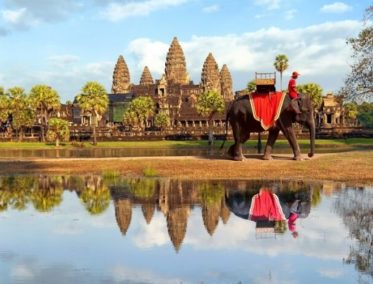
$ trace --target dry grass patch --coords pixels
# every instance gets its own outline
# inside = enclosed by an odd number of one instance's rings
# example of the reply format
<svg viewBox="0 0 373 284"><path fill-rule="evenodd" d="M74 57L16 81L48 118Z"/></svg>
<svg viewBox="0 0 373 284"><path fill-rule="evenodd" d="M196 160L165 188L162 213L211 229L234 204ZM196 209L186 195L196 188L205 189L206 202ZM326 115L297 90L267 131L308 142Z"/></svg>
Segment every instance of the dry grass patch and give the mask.
<svg viewBox="0 0 373 284"><path fill-rule="evenodd" d="M361 151L357 152L350 152L330 154L320 154L311 159L297 162L292 160L290 155L276 155L274 160L270 161L261 160L259 155L250 155L245 161L237 162L217 157L213 158L191 157L149 157L127 158L87 159L42 159L16 161L0 161L0 174L39 173L67 173L71 174L94 173L100 173L113 171L128 176L144 176L144 169L149 169L158 176L191 179L290 179L348 181L353 181L367 183L373 183L373 151Z"/></svg>

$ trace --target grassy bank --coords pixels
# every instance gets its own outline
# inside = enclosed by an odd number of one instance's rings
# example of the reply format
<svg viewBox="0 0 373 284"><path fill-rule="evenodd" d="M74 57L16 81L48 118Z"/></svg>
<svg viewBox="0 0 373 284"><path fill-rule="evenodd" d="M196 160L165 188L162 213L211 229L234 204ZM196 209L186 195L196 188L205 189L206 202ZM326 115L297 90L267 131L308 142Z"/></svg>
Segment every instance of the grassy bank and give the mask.
<svg viewBox="0 0 373 284"><path fill-rule="evenodd" d="M249 155L244 162L235 162L219 156L209 158L189 157L148 157L126 158L82 159L39 159L12 161L0 161L0 174L4 175L13 174L38 174L42 173L55 174L78 174L95 173L100 174L112 171L127 176L145 176L150 171L153 176L192 179L291 179L314 180L347 181L368 184L373 184L373 151L358 151L330 154L320 154L311 159L300 161L291 161L291 155L275 155L274 160L268 161L261 160L261 155Z"/></svg>
<svg viewBox="0 0 373 284"><path fill-rule="evenodd" d="M208 142L203 140L193 141L172 141L168 140L166 141L133 141L99 142L97 146L93 146L91 142L86 142L77 144L75 143L64 143L59 147L64 149L89 148L191 148L208 147ZM316 139L316 147L364 147L373 148L373 138L353 138L349 139ZM54 144L38 142L0 142L0 149L54 149L55 145ZM289 147L287 140L278 140L276 143L276 147ZM309 139L298 140L300 147L309 147ZM256 140L250 140L244 144L249 147L255 147L257 142ZM220 147L222 141L215 141L214 147ZM233 143L232 141L227 141L226 145L229 145ZM263 140L263 147L265 143L265 140Z"/></svg>

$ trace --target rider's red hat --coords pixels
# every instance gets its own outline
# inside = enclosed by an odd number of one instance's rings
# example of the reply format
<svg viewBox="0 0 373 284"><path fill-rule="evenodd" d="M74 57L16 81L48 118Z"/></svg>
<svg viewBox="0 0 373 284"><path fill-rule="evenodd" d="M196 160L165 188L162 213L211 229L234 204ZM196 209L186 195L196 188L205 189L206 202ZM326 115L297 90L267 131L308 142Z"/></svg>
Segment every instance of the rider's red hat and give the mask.
<svg viewBox="0 0 373 284"><path fill-rule="evenodd" d="M295 71L292 73L292 77L296 77L300 75L298 72Z"/></svg>

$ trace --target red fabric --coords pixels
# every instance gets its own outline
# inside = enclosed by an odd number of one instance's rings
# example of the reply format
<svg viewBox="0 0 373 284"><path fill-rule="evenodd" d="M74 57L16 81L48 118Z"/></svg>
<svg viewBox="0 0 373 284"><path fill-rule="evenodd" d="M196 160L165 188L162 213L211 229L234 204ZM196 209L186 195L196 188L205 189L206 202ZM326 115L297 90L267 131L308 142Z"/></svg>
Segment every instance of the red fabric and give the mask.
<svg viewBox="0 0 373 284"><path fill-rule="evenodd" d="M276 221L285 220L285 217L279 202L278 197L274 194L268 189L262 188L259 193L255 195L252 199L249 217L249 219L254 221L261 220L267 220Z"/></svg>
<svg viewBox="0 0 373 284"><path fill-rule="evenodd" d="M260 94L254 93L250 94L250 98L251 106L253 111L253 115L256 120L261 122L261 126L266 130L274 125L275 121L279 116L285 95L281 92L272 92L268 94Z"/></svg>
<svg viewBox="0 0 373 284"><path fill-rule="evenodd" d="M291 213L288 220L288 226L290 231L292 232L296 231L296 221L298 217L299 216L295 213Z"/></svg>
<svg viewBox="0 0 373 284"><path fill-rule="evenodd" d="M296 87L296 80L293 78L292 77L289 81L288 85L288 89L289 95L291 99L294 99L298 97L298 95Z"/></svg>

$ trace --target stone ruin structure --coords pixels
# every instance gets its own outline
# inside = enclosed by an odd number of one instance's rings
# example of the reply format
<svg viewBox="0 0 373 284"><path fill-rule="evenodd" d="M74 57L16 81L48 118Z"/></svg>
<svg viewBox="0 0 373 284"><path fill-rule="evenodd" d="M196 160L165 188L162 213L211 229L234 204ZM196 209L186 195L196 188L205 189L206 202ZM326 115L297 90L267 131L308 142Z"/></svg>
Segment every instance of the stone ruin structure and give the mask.
<svg viewBox="0 0 373 284"><path fill-rule="evenodd" d="M331 93L330 93L323 97L323 101L318 113L319 118L320 126L327 127L334 127L340 125L342 125L344 121L343 101L342 97L338 96L335 96Z"/></svg>
<svg viewBox="0 0 373 284"><path fill-rule="evenodd" d="M132 84L130 80L130 73L123 56L119 56L113 75L112 94L109 94L109 113L123 114L124 109L120 102L123 101L129 102L128 97L132 99L139 96L148 96L152 98L156 105L156 113L163 112L169 116L172 130L178 127L193 129L206 129L209 119L198 114L195 106L198 96L204 92L211 90L218 92L223 97L227 104L233 99L232 77L226 64L220 71L213 55L209 53L202 67L201 82L197 85L190 80L187 70L186 60L181 46L177 38L174 37L169 48L166 58L164 74L159 79L153 80L151 70L145 65L139 84ZM215 126L224 126L225 114L216 114L213 122ZM107 120L116 123L122 123L119 119L122 115L116 115L116 119L108 117ZM146 126L150 127L152 123L151 119Z"/></svg>

